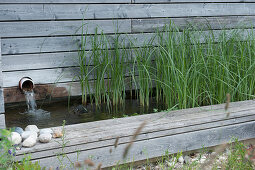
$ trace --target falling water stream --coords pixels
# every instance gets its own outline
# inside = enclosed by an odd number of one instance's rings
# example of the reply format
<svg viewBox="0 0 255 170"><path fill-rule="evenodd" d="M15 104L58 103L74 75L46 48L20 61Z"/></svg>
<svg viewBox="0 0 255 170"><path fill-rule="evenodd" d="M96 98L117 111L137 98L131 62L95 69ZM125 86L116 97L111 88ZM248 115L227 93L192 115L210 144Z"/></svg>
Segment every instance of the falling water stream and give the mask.
<svg viewBox="0 0 255 170"><path fill-rule="evenodd" d="M26 100L27 108L27 112L30 113L36 113L37 107L35 99L33 90L31 91L26 91L24 92Z"/></svg>
<svg viewBox="0 0 255 170"><path fill-rule="evenodd" d="M39 121L44 121L45 119L49 119L51 115L50 116L50 112L44 110L40 108L41 109L37 109L37 106L35 98L34 91L32 90L28 91L24 91L26 101L27 109L25 112L20 112L20 114L25 115L30 117L30 119L36 122Z"/></svg>

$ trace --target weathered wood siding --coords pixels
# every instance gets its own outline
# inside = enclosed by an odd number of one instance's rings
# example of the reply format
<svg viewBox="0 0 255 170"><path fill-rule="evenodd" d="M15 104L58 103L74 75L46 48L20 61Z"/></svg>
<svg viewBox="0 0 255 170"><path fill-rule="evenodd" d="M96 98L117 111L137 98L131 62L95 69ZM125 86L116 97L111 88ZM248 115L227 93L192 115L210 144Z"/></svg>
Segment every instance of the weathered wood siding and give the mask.
<svg viewBox="0 0 255 170"><path fill-rule="evenodd" d="M0 50L0 114L5 112L3 111L5 110L4 107L4 102L3 87L3 81L2 66L2 60L1 51L1 47ZM1 127L1 123L2 117L0 117L0 129ZM1 37L0 39L0 45L1 43Z"/></svg>
<svg viewBox="0 0 255 170"><path fill-rule="evenodd" d="M95 34L95 29L103 30L109 37L113 36L117 29L120 34L122 39L127 39L126 34L132 38L136 39L136 46L140 46L144 40L154 36L153 32L158 28L162 28L170 19L178 26L184 28L191 23L203 28L206 24L210 24L212 29L216 32L222 28L227 29L237 28L246 25L249 29L255 25L255 0L152 0L0 0L0 31L2 55L3 85L4 89L5 102L13 102L25 100L24 99L17 87L19 81L22 77L27 76L31 77L36 84L44 84L48 86L36 86L42 88L37 90L40 94L36 97L42 98L50 94L53 97L60 97L68 94L68 85L72 84L71 95L80 95L80 89L78 82L71 83L73 78L77 73L77 52L80 42L81 27L84 23L88 28L87 33L91 35ZM90 50L92 47L88 44L86 50ZM57 93L52 92L53 87ZM92 38L88 38L89 43ZM125 45L129 46L129 42Z"/></svg>

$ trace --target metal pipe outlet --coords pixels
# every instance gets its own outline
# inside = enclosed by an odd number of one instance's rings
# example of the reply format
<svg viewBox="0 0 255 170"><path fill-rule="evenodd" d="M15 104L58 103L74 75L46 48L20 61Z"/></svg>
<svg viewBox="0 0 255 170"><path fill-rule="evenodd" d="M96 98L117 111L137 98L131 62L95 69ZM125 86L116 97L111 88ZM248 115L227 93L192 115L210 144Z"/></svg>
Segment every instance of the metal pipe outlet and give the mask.
<svg viewBox="0 0 255 170"><path fill-rule="evenodd" d="M32 91L33 90L35 85L34 84L33 80L29 77L24 77L20 79L19 83L19 87L23 92L28 91Z"/></svg>

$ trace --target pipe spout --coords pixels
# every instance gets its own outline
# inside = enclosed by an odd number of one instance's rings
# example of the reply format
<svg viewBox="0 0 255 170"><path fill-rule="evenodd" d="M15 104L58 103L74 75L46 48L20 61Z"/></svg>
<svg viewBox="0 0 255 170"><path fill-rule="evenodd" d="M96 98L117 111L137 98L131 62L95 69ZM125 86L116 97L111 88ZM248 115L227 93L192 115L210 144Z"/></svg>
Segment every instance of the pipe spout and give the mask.
<svg viewBox="0 0 255 170"><path fill-rule="evenodd" d="M33 80L29 77L24 77L20 79L19 83L19 87L21 91L25 92L29 91L33 91L35 85L34 84Z"/></svg>

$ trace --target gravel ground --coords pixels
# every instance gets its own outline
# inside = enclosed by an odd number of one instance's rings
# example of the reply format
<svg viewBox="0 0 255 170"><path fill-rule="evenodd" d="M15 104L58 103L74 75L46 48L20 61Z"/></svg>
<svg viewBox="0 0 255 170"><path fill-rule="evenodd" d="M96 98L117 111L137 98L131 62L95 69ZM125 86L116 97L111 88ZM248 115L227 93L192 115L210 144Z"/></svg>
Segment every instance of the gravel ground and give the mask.
<svg viewBox="0 0 255 170"><path fill-rule="evenodd" d="M224 149L224 151L220 153L212 152L201 153L197 152L195 153L191 153L187 155L183 154L183 155L179 157L175 157L163 160L157 162L140 165L133 168L135 170L160 170L177 169L175 170L184 169L218 169L222 169L222 165L227 161L228 157L231 153L232 152L228 149ZM207 163L210 162L208 166Z"/></svg>

